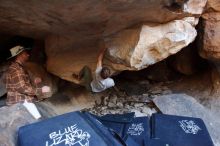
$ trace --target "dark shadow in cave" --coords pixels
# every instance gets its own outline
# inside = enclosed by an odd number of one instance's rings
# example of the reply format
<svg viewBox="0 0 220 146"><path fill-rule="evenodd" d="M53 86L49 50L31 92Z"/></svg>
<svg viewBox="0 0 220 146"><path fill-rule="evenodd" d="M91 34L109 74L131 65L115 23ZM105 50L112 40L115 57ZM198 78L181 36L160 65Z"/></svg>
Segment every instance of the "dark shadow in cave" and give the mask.
<svg viewBox="0 0 220 146"><path fill-rule="evenodd" d="M10 49L15 46L19 45L29 48L33 48L34 44L34 39L26 37L20 36L9 36L1 35L1 37L5 36L5 39L1 39L0 42L0 62L2 62L6 61L9 56L10 58Z"/></svg>

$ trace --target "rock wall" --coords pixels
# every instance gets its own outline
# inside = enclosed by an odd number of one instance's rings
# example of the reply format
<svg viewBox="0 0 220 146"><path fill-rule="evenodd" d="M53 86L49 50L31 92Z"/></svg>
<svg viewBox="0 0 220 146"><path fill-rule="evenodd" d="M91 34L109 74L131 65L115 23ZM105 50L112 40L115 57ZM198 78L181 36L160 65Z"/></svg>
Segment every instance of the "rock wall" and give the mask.
<svg viewBox="0 0 220 146"><path fill-rule="evenodd" d="M45 50L47 57L47 70L51 73L63 79L73 82L79 83L73 79L72 74L78 74L85 65L89 66L93 71L95 70L98 52L105 45L98 45L104 40L105 44L108 49L105 55L104 64L112 69L113 74L126 70L140 70L158 62L176 53L194 41L197 33L195 28L206 4L207 0L158 0L154 1L150 0L140 1L132 0L126 1L122 0L116 1L94 0L88 1L49 1L45 2L33 1L26 1L18 2L14 0L9 0L0 2L0 24L1 32L12 35L21 35L45 41Z"/></svg>
<svg viewBox="0 0 220 146"><path fill-rule="evenodd" d="M208 0L206 8L206 11L203 13L199 27L199 38L197 42L200 56L210 61L211 67L210 66L211 73L211 77L210 79L212 83L212 88L213 88L211 93L212 95L216 94L218 97L220 84L219 85L220 77L219 75L220 71L220 63L219 65L220 59L220 11L220 1L218 0Z"/></svg>
<svg viewBox="0 0 220 146"><path fill-rule="evenodd" d="M203 33L202 43L203 43L200 49L201 49L200 52L201 56L207 59L212 60L214 61L219 60L220 56L220 50L219 46L220 42L219 38L220 34L219 32L220 26L220 13L216 12L211 12L213 13L208 13L204 15L203 16L203 25L204 31L203 29L204 35Z"/></svg>
<svg viewBox="0 0 220 146"><path fill-rule="evenodd" d="M44 38L51 34L60 35L71 35L75 38L100 38L100 36L107 36L115 33L125 28L144 22L165 23L174 20L189 16L194 16L201 13L205 5L207 0L146 0L142 1L130 0L116 0L118 1L110 0L109 1L103 0L61 1L57 0L53 1L39 1L35 0L29 1L6 0L8 1L1 0L0 5L0 24L1 32L7 34L27 36L34 38Z"/></svg>
<svg viewBox="0 0 220 146"><path fill-rule="evenodd" d="M202 15L202 23L200 27L201 35L199 42L200 55L204 58L214 61L216 61L218 62L220 58L220 39L219 41L220 35L220 1L218 0L209 0L207 4L206 12Z"/></svg>
<svg viewBox="0 0 220 146"><path fill-rule="evenodd" d="M98 53L98 49L99 49L96 44L98 43L92 43L95 41L87 41L87 43L81 42L82 43L76 45L76 43L72 38L71 36L64 36L66 37L60 36L49 36L51 37L47 37L46 42L45 40L47 59L47 70L63 79L77 83L79 82L73 78L72 75L73 73L78 74L82 68L86 65L90 67L91 67L93 71L95 69Z"/></svg>

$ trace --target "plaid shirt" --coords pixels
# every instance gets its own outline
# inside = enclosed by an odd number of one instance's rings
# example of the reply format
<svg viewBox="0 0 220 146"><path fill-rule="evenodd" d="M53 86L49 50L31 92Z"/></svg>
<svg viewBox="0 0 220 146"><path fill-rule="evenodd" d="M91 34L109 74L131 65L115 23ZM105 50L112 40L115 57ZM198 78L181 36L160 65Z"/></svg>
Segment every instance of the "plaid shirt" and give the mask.
<svg viewBox="0 0 220 146"><path fill-rule="evenodd" d="M37 93L40 92L39 88L34 88L31 84L31 82L29 76L25 70L22 65L17 62L13 62L10 66L6 74L6 80L7 98L6 103L7 105L11 105L19 102L23 102L25 99L30 102L32 102L37 99L36 98Z"/></svg>

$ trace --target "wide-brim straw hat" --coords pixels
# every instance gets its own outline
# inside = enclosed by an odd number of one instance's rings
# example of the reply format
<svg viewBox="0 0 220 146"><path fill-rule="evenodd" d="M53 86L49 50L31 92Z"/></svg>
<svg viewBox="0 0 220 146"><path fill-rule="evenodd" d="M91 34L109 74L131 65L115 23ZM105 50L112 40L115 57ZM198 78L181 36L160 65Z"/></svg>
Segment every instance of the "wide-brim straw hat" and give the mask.
<svg viewBox="0 0 220 146"><path fill-rule="evenodd" d="M27 50L29 49L22 47L24 46L16 46L10 49L11 56L7 59L10 59L16 56L26 50Z"/></svg>

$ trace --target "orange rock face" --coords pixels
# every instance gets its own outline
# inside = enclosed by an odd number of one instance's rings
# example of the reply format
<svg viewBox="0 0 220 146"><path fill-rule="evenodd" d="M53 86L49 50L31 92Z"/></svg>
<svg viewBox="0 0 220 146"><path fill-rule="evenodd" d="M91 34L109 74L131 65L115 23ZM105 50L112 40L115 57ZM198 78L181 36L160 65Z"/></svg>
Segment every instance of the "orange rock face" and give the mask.
<svg viewBox="0 0 220 146"><path fill-rule="evenodd" d="M113 72L117 72L125 70L139 70L164 59L170 55L176 53L194 40L197 33L194 27L197 23L199 18L203 11L207 0L146 0L142 1L130 0L113 0L65 1L23 1L9 0L0 2L0 28L2 33L13 35L21 35L45 41L45 49L47 57L47 67L48 71L66 80L78 83L72 78L72 74L78 74L84 65L88 65L93 70L95 70L98 52L102 47L98 46L99 42L104 40L108 49L104 61L104 65L109 66Z"/></svg>

